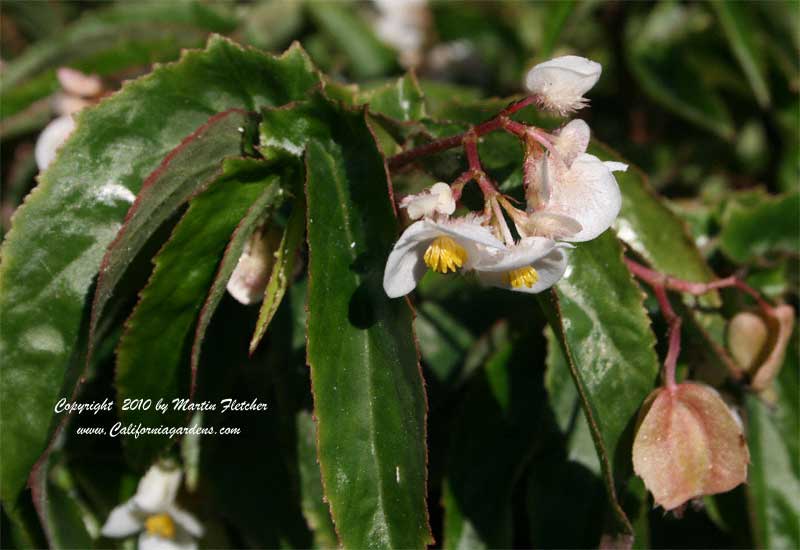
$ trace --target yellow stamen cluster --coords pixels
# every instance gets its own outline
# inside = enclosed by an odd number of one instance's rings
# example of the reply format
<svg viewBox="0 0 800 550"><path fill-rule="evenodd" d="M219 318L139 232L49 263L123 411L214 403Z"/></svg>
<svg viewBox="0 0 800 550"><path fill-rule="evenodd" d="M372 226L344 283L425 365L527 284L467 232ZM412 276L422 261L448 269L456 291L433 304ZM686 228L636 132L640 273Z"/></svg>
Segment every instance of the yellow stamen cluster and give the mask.
<svg viewBox="0 0 800 550"><path fill-rule="evenodd" d="M538 274L534 268L530 266L525 267L513 270L506 273L509 284L514 288L519 288L523 286L531 288L535 285L538 280Z"/></svg>
<svg viewBox="0 0 800 550"><path fill-rule="evenodd" d="M442 236L435 239L427 249L424 255L424 261L429 268L440 273L455 272L464 265L467 259L467 253L464 248L457 243L452 237Z"/></svg>
<svg viewBox="0 0 800 550"><path fill-rule="evenodd" d="M163 513L162 514L152 515L146 518L145 523L145 529L149 534L172 540L175 536L175 525L170 515Z"/></svg>

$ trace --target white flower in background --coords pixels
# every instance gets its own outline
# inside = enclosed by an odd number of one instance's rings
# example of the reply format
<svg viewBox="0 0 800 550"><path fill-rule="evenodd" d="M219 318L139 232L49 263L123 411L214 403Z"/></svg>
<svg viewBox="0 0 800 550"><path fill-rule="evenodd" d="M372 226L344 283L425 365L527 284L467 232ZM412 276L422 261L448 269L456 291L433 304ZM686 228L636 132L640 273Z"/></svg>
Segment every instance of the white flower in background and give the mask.
<svg viewBox="0 0 800 550"><path fill-rule="evenodd" d="M542 237L527 237L505 250L488 250L475 269L479 280L484 284L519 292L538 293L552 287L564 275L567 265L567 256L563 250L572 246Z"/></svg>
<svg viewBox="0 0 800 550"><path fill-rule="evenodd" d="M400 55L400 63L406 67L418 66L422 60L422 52L431 19L426 0L373 0L380 14L375 23L375 31L382 40L396 49Z"/></svg>
<svg viewBox="0 0 800 550"><path fill-rule="evenodd" d="M34 154L37 166L41 172L54 160L58 150L75 128L75 122L70 114L60 116L49 123L40 134L35 145Z"/></svg>
<svg viewBox="0 0 800 550"><path fill-rule="evenodd" d="M580 109L586 105L588 101L582 96L598 82L603 67L598 63L582 57L569 55L553 59L534 66L526 75L525 86L530 93L537 96L541 105L545 109L564 115L572 111Z"/></svg>
<svg viewBox="0 0 800 550"><path fill-rule="evenodd" d="M60 146L64 143L74 129L75 125L72 115L92 103L91 99L100 95L103 91L102 80L96 75L86 75L74 69L63 67L58 69L56 73L63 92L56 93L52 98L53 110L60 115L48 124L41 133L35 145L35 160L40 171L44 171L54 159Z"/></svg>
<svg viewBox="0 0 800 550"><path fill-rule="evenodd" d="M428 189L418 194L405 197L400 203L400 208L406 209L410 219L415 220L425 217L433 217L437 214L448 216L454 212L456 206L450 185L443 182L438 182Z"/></svg>
<svg viewBox="0 0 800 550"><path fill-rule="evenodd" d="M279 246L280 236L277 232L257 230L248 241L226 286L228 292L240 303L247 305L259 302L264 299L264 292L274 264L274 253Z"/></svg>
<svg viewBox="0 0 800 550"><path fill-rule="evenodd" d="M127 538L139 532L138 545L139 550L192 550L197 548L196 538L202 537L203 527L192 515L176 506L174 502L181 483L182 475L180 469L166 469L154 464L140 481L135 495L129 500L113 509L101 531L103 536L113 538Z"/></svg>
<svg viewBox="0 0 800 550"><path fill-rule="evenodd" d="M87 98L95 97L99 95L103 92L103 85L102 81L98 75L87 75L77 70L66 67L62 67L57 70L57 77L61 86L65 93L73 96Z"/></svg>
<svg viewBox="0 0 800 550"><path fill-rule="evenodd" d="M396 243L387 261L383 281L384 290L390 298L400 297L412 291L428 269L442 273L453 272L472 269L490 249L504 249L505 245L494 236L489 229L482 224L482 219L475 216L466 216L461 218L436 221L426 218L414 223L407 228Z"/></svg>

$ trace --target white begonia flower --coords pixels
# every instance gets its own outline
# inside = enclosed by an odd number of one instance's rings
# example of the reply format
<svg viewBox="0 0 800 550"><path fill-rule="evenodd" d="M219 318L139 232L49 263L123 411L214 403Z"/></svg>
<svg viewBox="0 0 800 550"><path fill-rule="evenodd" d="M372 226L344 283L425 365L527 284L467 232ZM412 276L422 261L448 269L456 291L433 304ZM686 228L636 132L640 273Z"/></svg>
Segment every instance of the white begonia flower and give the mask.
<svg viewBox="0 0 800 550"><path fill-rule="evenodd" d="M621 194L613 172L626 170L628 165L617 162L604 162L593 155L585 153L590 137L589 126L583 120L573 120L563 127L556 137L550 153L526 162L531 162L531 177L527 184L526 194L528 209L526 214L507 208L522 236L544 236L571 242L582 242L594 239L610 227L618 215L621 205Z"/></svg>
<svg viewBox="0 0 800 550"><path fill-rule="evenodd" d="M570 223L559 223L563 234L554 233L555 237L568 242L582 242L594 239L610 227L618 215L621 207L621 192L612 171L627 169L626 165L610 167L592 154L580 153L569 168L555 181L550 183L550 199L541 211L532 213L531 220L535 227L537 215L544 218L549 217L547 221L551 223L559 217L571 218Z"/></svg>
<svg viewBox="0 0 800 550"><path fill-rule="evenodd" d="M410 219L415 220L425 217L433 217L437 214L448 216L455 212L456 204L449 184L442 182L438 182L425 191L415 195L410 195L402 199L399 206L407 210Z"/></svg>
<svg viewBox="0 0 800 550"><path fill-rule="evenodd" d="M390 298L396 298L407 294L413 290L428 268L441 273L455 272L460 269L469 270L479 263L488 250L506 248L476 216L467 216L451 220L435 221L427 218L414 223L405 230L395 245L387 260L383 282L384 290Z"/></svg>
<svg viewBox="0 0 800 550"><path fill-rule="evenodd" d="M560 280L566 271L567 259L564 249L572 246L565 243L558 243L545 237L527 237L505 250L488 250L479 263L474 268L480 281L484 284L519 292L532 293L539 293L551 287Z"/></svg>
<svg viewBox="0 0 800 550"><path fill-rule="evenodd" d="M541 105L545 109L564 115L584 107L588 101L582 96L598 82L603 67L598 63L582 57L569 55L552 59L534 66L527 74L525 84L528 91L532 94L537 96Z"/></svg>
<svg viewBox="0 0 800 550"><path fill-rule="evenodd" d="M274 254L280 244L280 236L277 232L257 230L248 241L228 282L226 288L233 298L242 304L247 305L259 302L264 299L264 292L275 261Z"/></svg>
<svg viewBox="0 0 800 550"><path fill-rule="evenodd" d="M39 136L35 145L34 154L37 166L40 171L44 171L55 158L60 147L64 143L75 128L75 123L71 115L67 114L54 119L46 126Z"/></svg>
<svg viewBox="0 0 800 550"><path fill-rule="evenodd" d="M126 538L139 532L138 545L139 550L193 550L197 548L196 538L202 537L203 527L194 516L178 507L174 502L182 477L179 469L166 469L154 464L140 481L135 495L129 500L113 509L101 530L102 536L114 538Z"/></svg>
<svg viewBox="0 0 800 550"><path fill-rule="evenodd" d="M75 123L71 115L91 104L86 98L96 97L103 92L102 80L96 75L87 75L76 70L65 67L61 67L56 71L57 77L63 91L52 95L52 106L55 112L60 115L49 123L40 134L37 140L34 151L36 163L40 171L44 171L55 158L58 150L75 128Z"/></svg>

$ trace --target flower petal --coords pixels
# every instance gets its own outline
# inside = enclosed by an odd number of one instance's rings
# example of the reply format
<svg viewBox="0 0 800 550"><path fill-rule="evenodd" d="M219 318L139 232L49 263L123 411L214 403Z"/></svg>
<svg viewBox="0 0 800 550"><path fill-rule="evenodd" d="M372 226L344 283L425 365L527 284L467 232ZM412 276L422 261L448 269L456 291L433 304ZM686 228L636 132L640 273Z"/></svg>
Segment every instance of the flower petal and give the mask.
<svg viewBox="0 0 800 550"><path fill-rule="evenodd" d="M140 481L136 493L133 498L136 505L139 509L149 514L154 514L164 512L173 504L182 479L181 469L166 469L157 464L152 466Z"/></svg>
<svg viewBox="0 0 800 550"><path fill-rule="evenodd" d="M144 532L139 536L138 543L138 550L196 550L198 546L195 540L190 537L176 537L174 540L161 537L160 536Z"/></svg>
<svg viewBox="0 0 800 550"><path fill-rule="evenodd" d="M112 510L101 530L101 534L106 537L115 538L124 538L132 535L143 529L143 523L141 518L136 512L136 508L132 500L130 500L112 509Z"/></svg>
<svg viewBox="0 0 800 550"><path fill-rule="evenodd" d="M390 298L394 298L406 295L414 289L419 281L425 273L427 269L422 257L424 249L428 242L434 238L440 233L436 226L424 220L410 225L399 238L388 257L384 273L383 286L386 293Z"/></svg>
<svg viewBox="0 0 800 550"><path fill-rule="evenodd" d="M507 277L506 272L499 272L477 271L477 275L480 281L484 284L518 292L531 293L538 293L548 289L558 282L563 276L567 267L567 256L563 247L558 247L553 249L545 256L533 263L532 266L537 272L538 278L536 283L530 288L524 286L515 288L510 285Z"/></svg>
<svg viewBox="0 0 800 550"><path fill-rule="evenodd" d="M524 229L527 234L545 236L557 239L567 239L573 237L581 232L583 227L577 220L568 216L544 210L539 211L535 211L528 216L525 222Z"/></svg>
<svg viewBox="0 0 800 550"><path fill-rule="evenodd" d="M574 119L564 126L559 133L554 145L562 161L569 167L580 154L585 153L589 143L591 132L587 123L581 119Z"/></svg>
<svg viewBox="0 0 800 550"><path fill-rule="evenodd" d="M180 527L193 537L198 538L203 537L204 529L201 523L190 513L174 505L169 508L167 512L179 527Z"/></svg>
<svg viewBox="0 0 800 550"><path fill-rule="evenodd" d="M428 224L435 227L442 232L455 237L463 244L463 240L496 249L506 249L505 245L485 226L473 221L467 221L461 218L457 218L444 222L439 222L427 221Z"/></svg>
<svg viewBox="0 0 800 550"><path fill-rule="evenodd" d="M49 123L44 129L38 137L35 147L34 154L37 166L40 171L44 171L55 158L59 148L64 143L75 128L75 123L71 115L62 115Z"/></svg>
<svg viewBox="0 0 800 550"><path fill-rule="evenodd" d="M621 195L617 182L608 167L594 155L582 154L576 158L568 172L560 180L553 183L551 200L546 209L553 212L571 217L581 224L582 230L575 235L564 240L575 242L581 242L591 240L598 236L611 226L618 214L621 206Z"/></svg>
<svg viewBox="0 0 800 550"><path fill-rule="evenodd" d="M522 267L530 265L549 253L556 245L555 241L542 237L529 237L522 240L516 245L505 250L495 251L489 251L482 259L481 263L474 266L474 270L485 272L505 272Z"/></svg>
<svg viewBox="0 0 800 550"><path fill-rule="evenodd" d="M618 171L622 172L626 172L628 168L628 165L624 163L615 161L605 161L604 163L607 168L612 172L616 172Z"/></svg>

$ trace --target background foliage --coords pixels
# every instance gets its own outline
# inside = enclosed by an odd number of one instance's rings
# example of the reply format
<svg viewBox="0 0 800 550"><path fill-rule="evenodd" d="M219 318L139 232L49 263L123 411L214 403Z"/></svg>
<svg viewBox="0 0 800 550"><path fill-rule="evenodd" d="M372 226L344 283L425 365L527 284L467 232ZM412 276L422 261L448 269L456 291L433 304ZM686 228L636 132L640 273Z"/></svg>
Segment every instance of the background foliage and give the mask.
<svg viewBox="0 0 800 550"><path fill-rule="evenodd" d="M431 541L445 547L590 547L603 538L635 533L636 547L797 547L800 543L800 478L797 334L793 338L771 407L746 394L743 409L752 457L749 484L688 509L680 520L654 509L630 466L631 421L656 381L664 323L621 263L625 248L662 271L696 280L737 273L767 296L797 305L800 238L800 20L796 2L433 2L426 61L406 78L394 52L371 31L376 10L366 2L76 3L8 1L2 4L0 112L3 234L11 228L11 215L36 183L32 144L52 115L58 66L100 74L111 89L180 57L181 48L204 48L123 87L123 91L81 115L79 129L27 203L3 249L2 545L67 547L110 546L96 534L112 507L131 494L142 470L164 447L149 440L74 437L74 427L115 422L116 411L99 418L74 415L26 490L26 476L56 429L51 403L83 381L80 401L183 392L196 372L198 399L259 398L270 402L269 415L204 416L203 425L241 425L239 438L189 438L165 451L180 454L187 468L186 500L207 526L205 546L336 546L328 503L344 545L416 546ZM381 294L379 282L386 253L398 231L387 196L363 185L387 185L380 159L431 135L445 135L492 116L518 92L526 67L560 53L576 53L602 62L604 71L586 116L605 158L622 157L639 167L617 177L625 199L616 230L578 248L571 272L554 293L534 299L479 287L466 280L428 276L417 291L414 324L427 400L417 370L410 308ZM298 258L272 290L279 307L268 315L239 305L221 291L244 242L264 214L285 234L286 257ZM727 317L749 305L739 295L727 293L684 305L690 315L680 367L695 378L714 380ZM521 188L520 153L512 139L498 134L480 145L485 166L509 194ZM101 280L94 277L129 204L92 202L99 185L113 180L146 197L109 253ZM406 193L459 172L459 155L440 155L421 170L393 176L396 191ZM209 36L213 32L266 51L288 52L276 59ZM171 190L172 203L146 191L155 168L156 183ZM251 358L246 354L257 322L265 339ZM307 246L295 235L307 207ZM44 524L35 515L31 495L47 512ZM327 75L324 93L319 92L316 68ZM256 134L264 161L252 161ZM344 108L369 103L368 116ZM337 362L338 353L355 359L353 365ZM161 161L194 131L175 156ZM340 481L360 472L357 486ZM365 508L348 506L354 493ZM343 228L335 239L325 227Z"/></svg>

